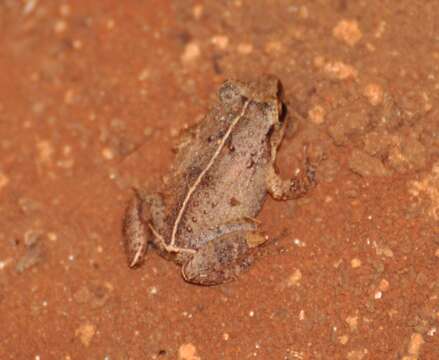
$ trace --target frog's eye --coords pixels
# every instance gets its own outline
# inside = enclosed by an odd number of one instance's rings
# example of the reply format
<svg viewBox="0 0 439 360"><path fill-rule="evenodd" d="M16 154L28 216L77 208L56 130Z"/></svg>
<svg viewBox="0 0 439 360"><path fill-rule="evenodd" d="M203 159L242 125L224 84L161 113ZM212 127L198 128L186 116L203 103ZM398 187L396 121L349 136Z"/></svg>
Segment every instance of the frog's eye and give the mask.
<svg viewBox="0 0 439 360"><path fill-rule="evenodd" d="M242 96L240 90L239 92L239 88L230 81L228 81L223 84L219 90L219 98L222 103L231 103L241 99Z"/></svg>
<svg viewBox="0 0 439 360"><path fill-rule="evenodd" d="M257 105L261 112L262 111L265 116L270 116L276 112L277 110L275 104L271 103L261 103Z"/></svg>

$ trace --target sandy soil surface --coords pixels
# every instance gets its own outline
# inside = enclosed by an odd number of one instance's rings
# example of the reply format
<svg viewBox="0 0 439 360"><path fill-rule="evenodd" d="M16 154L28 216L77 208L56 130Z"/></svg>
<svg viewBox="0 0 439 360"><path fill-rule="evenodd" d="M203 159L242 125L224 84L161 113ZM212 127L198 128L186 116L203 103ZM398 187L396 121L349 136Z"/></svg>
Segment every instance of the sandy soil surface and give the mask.
<svg viewBox="0 0 439 360"><path fill-rule="evenodd" d="M1 0L0 11L0 359L183 359L348 359L439 359L439 2L421 0L381 1L312 0L236 1L83 1ZM300 201L278 202L268 198L258 219L271 240L258 254L256 265L236 282L211 288L192 286L181 280L179 268L151 251L143 268L129 270L122 247L121 220L133 185L155 188L169 168L177 134L201 119L215 99L218 86L227 78L250 79L265 73L275 74L283 82L289 125L277 162L282 175L292 174L302 163L302 148L306 143L312 156L321 159L317 170L318 186Z"/></svg>

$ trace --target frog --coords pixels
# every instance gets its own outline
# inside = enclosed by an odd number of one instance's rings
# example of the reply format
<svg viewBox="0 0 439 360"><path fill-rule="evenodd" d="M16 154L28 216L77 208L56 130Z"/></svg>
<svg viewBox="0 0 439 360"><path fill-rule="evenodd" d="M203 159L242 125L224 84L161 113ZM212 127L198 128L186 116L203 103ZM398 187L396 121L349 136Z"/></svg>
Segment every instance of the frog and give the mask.
<svg viewBox="0 0 439 360"><path fill-rule="evenodd" d="M137 188L126 210L123 229L129 268L137 267L143 263L150 244L165 258L179 265L183 279L189 283L208 286L223 284L236 279L254 263L256 249L266 243L268 237L258 229L259 222L256 218L268 193L276 200L296 199L306 194L315 183L315 168L307 162L305 169L287 179L279 175L275 164L277 153L286 129L286 108L282 100L282 87L278 78L273 75L265 75L253 80L226 80L219 88L217 101L201 121L184 132L177 147L174 161L169 174L157 193L149 193L144 189Z"/></svg>

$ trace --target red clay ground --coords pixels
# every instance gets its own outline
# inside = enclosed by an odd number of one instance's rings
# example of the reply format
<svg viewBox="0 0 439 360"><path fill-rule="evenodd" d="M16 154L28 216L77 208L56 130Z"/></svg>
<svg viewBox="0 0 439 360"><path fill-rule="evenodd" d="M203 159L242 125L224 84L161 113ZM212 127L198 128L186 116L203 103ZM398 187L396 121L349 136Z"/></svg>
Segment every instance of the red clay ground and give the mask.
<svg viewBox="0 0 439 360"><path fill-rule="evenodd" d="M61 2L2 0L0 10L0 359L251 359L439 359L439 49L439 2L419 0L385 1L192 1L89 1ZM281 174L290 175L301 164L303 144L319 162L317 188L300 201L278 202L268 199L259 218L271 240L260 252L255 266L238 281L209 289L184 283L177 267L151 251L144 266L137 270L128 269L122 247L121 220L132 185L156 186L169 167L176 135L187 126L199 121L212 103L218 85L227 78L253 78L264 73L275 73L283 83L290 127L281 148L278 163Z"/></svg>

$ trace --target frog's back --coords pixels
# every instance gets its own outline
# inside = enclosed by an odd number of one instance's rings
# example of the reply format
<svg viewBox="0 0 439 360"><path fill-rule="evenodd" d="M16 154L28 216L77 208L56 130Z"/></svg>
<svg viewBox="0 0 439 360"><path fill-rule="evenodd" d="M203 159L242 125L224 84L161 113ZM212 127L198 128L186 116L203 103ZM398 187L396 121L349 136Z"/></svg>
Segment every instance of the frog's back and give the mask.
<svg viewBox="0 0 439 360"><path fill-rule="evenodd" d="M194 132L193 137L181 150L177 156L170 188L175 192L168 197L171 202L168 208L174 209L168 218L170 231L169 238L173 235L171 229L175 231L176 241L182 246L196 248L208 239L225 224L237 222L249 217L253 217L260 211L266 192L265 182L266 168L270 160L269 133L272 127L272 121L266 117L278 116L266 102L249 99L237 93L235 88L225 90L235 91L230 101L220 102L207 116Z"/></svg>

